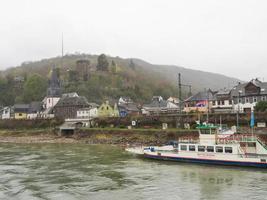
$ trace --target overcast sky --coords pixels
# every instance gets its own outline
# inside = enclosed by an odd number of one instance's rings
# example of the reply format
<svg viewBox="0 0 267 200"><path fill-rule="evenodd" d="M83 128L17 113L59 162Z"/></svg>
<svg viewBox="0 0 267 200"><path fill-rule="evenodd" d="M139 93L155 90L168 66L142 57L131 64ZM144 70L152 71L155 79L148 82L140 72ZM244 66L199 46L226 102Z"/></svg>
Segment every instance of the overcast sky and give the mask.
<svg viewBox="0 0 267 200"><path fill-rule="evenodd" d="M261 0L130 0L18 0L7 0L1 2L0 11L0 70L8 67L17 65L25 61L32 61L61 55L61 36L64 32L64 45L65 53L72 53L77 52L93 54L105 53L113 56L141 58L154 64L172 64L194 69L219 73L246 80L257 77L267 81L267 0Z"/></svg>

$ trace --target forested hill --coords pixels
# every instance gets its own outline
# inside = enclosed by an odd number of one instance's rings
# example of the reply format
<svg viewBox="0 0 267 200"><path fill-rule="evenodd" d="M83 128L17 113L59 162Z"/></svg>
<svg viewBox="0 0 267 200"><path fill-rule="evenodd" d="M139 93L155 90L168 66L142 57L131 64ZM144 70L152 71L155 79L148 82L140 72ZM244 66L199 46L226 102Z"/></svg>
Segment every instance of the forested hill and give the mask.
<svg viewBox="0 0 267 200"><path fill-rule="evenodd" d="M0 77L0 105L11 105L15 103L28 103L32 101L40 101L46 94L46 90L48 83L49 74L53 65L58 69L62 84L63 92L76 92L80 95L86 96L89 101L100 103L105 99L114 100L122 96L129 96L136 101L142 103L150 100L153 95L160 95L166 98L170 96L177 96L178 92L177 85L177 74L179 71L182 75L183 84L191 84L194 92L206 88L218 89L226 87L238 81L237 79L231 78L221 75L187 69L175 66L153 65L139 59L125 59L118 57L113 57L102 55L74 54L76 55L66 55L62 58L58 57L46 59L34 62L26 62L17 67L11 68L1 72ZM185 88L183 93L185 97L189 91Z"/></svg>

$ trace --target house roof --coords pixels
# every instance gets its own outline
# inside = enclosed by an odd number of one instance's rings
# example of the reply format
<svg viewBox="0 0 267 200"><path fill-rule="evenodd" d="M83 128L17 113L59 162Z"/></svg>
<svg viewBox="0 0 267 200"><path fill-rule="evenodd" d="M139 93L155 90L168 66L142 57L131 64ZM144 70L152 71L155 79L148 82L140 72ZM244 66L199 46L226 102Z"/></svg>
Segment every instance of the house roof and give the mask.
<svg viewBox="0 0 267 200"><path fill-rule="evenodd" d="M71 92L73 93L66 93L62 94L62 97L78 97L79 95L75 92Z"/></svg>
<svg viewBox="0 0 267 200"><path fill-rule="evenodd" d="M82 96L68 97L69 96L65 97L67 96L63 97L62 97L55 106L56 107L60 107L77 106L89 106L89 104L86 98Z"/></svg>
<svg viewBox="0 0 267 200"><path fill-rule="evenodd" d="M42 103L40 102L31 102L29 106L29 111L27 112L31 113L40 112L42 109Z"/></svg>
<svg viewBox="0 0 267 200"><path fill-rule="evenodd" d="M151 103L147 104L145 104L144 103L143 108L156 108L163 107L167 107L167 101L163 100L158 101L154 98Z"/></svg>
<svg viewBox="0 0 267 200"><path fill-rule="evenodd" d="M214 94L215 93L210 90L208 90L206 91L198 92L198 93L192 96L185 100L186 102L189 101L196 101L209 100L213 100L215 99Z"/></svg>
<svg viewBox="0 0 267 200"><path fill-rule="evenodd" d="M240 92L240 96L246 95L245 94L245 89L248 84L254 84L255 86L260 88L260 92L261 96L263 94L267 94L267 82L262 82L257 79L252 79L251 81L244 83L241 84L241 83L235 86L231 91L231 95L232 97L236 97L239 96L239 90Z"/></svg>
<svg viewBox="0 0 267 200"><path fill-rule="evenodd" d="M29 104L15 104L14 107L14 111L17 112L28 112L29 108Z"/></svg>
<svg viewBox="0 0 267 200"><path fill-rule="evenodd" d="M89 105L93 108L98 108L100 106L98 104L91 102L89 102Z"/></svg>
<svg viewBox="0 0 267 200"><path fill-rule="evenodd" d="M128 103L130 104L121 104L117 107L120 109L122 108L127 110L130 111L139 111L139 110L136 104L132 103Z"/></svg>

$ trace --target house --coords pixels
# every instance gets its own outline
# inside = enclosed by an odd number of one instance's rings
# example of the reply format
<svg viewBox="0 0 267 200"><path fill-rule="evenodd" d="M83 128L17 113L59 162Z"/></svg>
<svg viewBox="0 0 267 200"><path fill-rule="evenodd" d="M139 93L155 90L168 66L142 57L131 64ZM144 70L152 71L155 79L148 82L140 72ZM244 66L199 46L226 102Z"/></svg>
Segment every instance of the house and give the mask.
<svg viewBox="0 0 267 200"><path fill-rule="evenodd" d="M27 119L27 114L29 110L29 104L15 104L14 107L14 118L17 119Z"/></svg>
<svg viewBox="0 0 267 200"><path fill-rule="evenodd" d="M118 105L125 104L132 104L133 102L131 98L129 97L120 97L118 101Z"/></svg>
<svg viewBox="0 0 267 200"><path fill-rule="evenodd" d="M190 97L184 101L184 112L188 113L191 112L206 112L210 111L212 107L212 103L215 99L214 100L214 96L216 92L214 92L209 89L209 90L199 92L196 94Z"/></svg>
<svg viewBox="0 0 267 200"><path fill-rule="evenodd" d="M90 119L98 117L98 109L99 105L94 103L89 103L89 106L88 107L77 110L77 118L86 118Z"/></svg>
<svg viewBox="0 0 267 200"><path fill-rule="evenodd" d="M89 104L86 98L82 96L70 95L63 95L62 97L54 107L54 113L56 118L64 119L69 118L76 118L77 116L77 111L84 108L88 108L89 106Z"/></svg>
<svg viewBox="0 0 267 200"><path fill-rule="evenodd" d="M13 108L11 107L5 107L1 109L0 112L1 116L0 117L2 119L11 119L13 111Z"/></svg>
<svg viewBox="0 0 267 200"><path fill-rule="evenodd" d="M34 119L41 118L41 112L43 108L42 107L42 102L31 102L29 105L29 109L27 115L27 119Z"/></svg>
<svg viewBox="0 0 267 200"><path fill-rule="evenodd" d="M130 115L132 116L136 116L140 114L140 110L137 105L133 103L123 104L122 103L118 105L119 115L121 117L125 117Z"/></svg>
<svg viewBox="0 0 267 200"><path fill-rule="evenodd" d="M214 96L214 100L212 102L212 111L215 113L228 113L233 111L233 105L231 95L231 90L227 90L225 89L223 90L219 90Z"/></svg>
<svg viewBox="0 0 267 200"><path fill-rule="evenodd" d="M246 83L240 83L234 87L231 91L231 97L233 101L234 105L233 107L235 112L239 111L240 112L249 112L254 109L254 108L259 101L267 101L267 82L261 82L260 80L256 79L252 79L252 80Z"/></svg>
<svg viewBox="0 0 267 200"><path fill-rule="evenodd" d="M142 114L147 115L156 115L173 114L177 114L179 111L179 106L171 102L165 100L160 96L154 96L149 104L144 104L142 108Z"/></svg>
<svg viewBox="0 0 267 200"><path fill-rule="evenodd" d="M180 102L178 98L174 97L170 97L166 100L169 102L171 102L177 105L179 105L179 101Z"/></svg>
<svg viewBox="0 0 267 200"><path fill-rule="evenodd" d="M98 109L98 117L118 117L119 115L119 113L118 108L116 103L115 103L113 108L109 103L109 101L105 101L107 102L102 103Z"/></svg>

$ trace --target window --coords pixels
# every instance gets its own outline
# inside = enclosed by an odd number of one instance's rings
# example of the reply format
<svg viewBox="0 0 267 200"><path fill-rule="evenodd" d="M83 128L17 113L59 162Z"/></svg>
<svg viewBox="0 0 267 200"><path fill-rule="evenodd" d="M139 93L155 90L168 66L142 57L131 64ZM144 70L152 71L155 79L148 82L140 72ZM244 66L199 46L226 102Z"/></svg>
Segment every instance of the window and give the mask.
<svg viewBox="0 0 267 200"><path fill-rule="evenodd" d="M214 152L214 146L207 146L207 152Z"/></svg>
<svg viewBox="0 0 267 200"><path fill-rule="evenodd" d="M223 101L220 103L223 105L225 105L225 102Z"/></svg>
<svg viewBox="0 0 267 200"><path fill-rule="evenodd" d="M216 101L212 101L213 106L217 105L216 104Z"/></svg>
<svg viewBox="0 0 267 200"><path fill-rule="evenodd" d="M232 153L232 147L225 147L225 153Z"/></svg>
<svg viewBox="0 0 267 200"><path fill-rule="evenodd" d="M218 101L218 105L221 105L221 101Z"/></svg>
<svg viewBox="0 0 267 200"><path fill-rule="evenodd" d="M19 113L19 116L22 116L22 113Z"/></svg>
<svg viewBox="0 0 267 200"><path fill-rule="evenodd" d="M263 96L261 97L262 101L266 101L266 96Z"/></svg>
<svg viewBox="0 0 267 200"><path fill-rule="evenodd" d="M232 100L229 100L229 105L232 105Z"/></svg>
<svg viewBox="0 0 267 200"><path fill-rule="evenodd" d="M185 145L181 145L180 148L180 150L185 151L187 151L187 146Z"/></svg>
<svg viewBox="0 0 267 200"><path fill-rule="evenodd" d="M189 151L195 151L195 145L189 145Z"/></svg>
<svg viewBox="0 0 267 200"><path fill-rule="evenodd" d="M109 108L107 105L106 109L108 110Z"/></svg>
<svg viewBox="0 0 267 200"><path fill-rule="evenodd" d="M253 102L257 102L257 97L254 97L253 100Z"/></svg>
<svg viewBox="0 0 267 200"><path fill-rule="evenodd" d="M245 98L246 103L249 103L249 98Z"/></svg>
<svg viewBox="0 0 267 200"><path fill-rule="evenodd" d="M205 152L205 146L198 146L198 152Z"/></svg>
<svg viewBox="0 0 267 200"><path fill-rule="evenodd" d="M246 144L249 146L247 147L252 147L256 148L256 143L254 142L250 142Z"/></svg>
<svg viewBox="0 0 267 200"><path fill-rule="evenodd" d="M221 153L223 153L223 147L219 146L216 146L216 152Z"/></svg>
<svg viewBox="0 0 267 200"><path fill-rule="evenodd" d="M201 129L201 134L210 134L210 130L208 129L203 129L202 131Z"/></svg>

